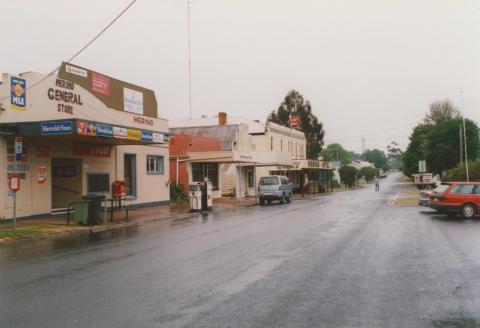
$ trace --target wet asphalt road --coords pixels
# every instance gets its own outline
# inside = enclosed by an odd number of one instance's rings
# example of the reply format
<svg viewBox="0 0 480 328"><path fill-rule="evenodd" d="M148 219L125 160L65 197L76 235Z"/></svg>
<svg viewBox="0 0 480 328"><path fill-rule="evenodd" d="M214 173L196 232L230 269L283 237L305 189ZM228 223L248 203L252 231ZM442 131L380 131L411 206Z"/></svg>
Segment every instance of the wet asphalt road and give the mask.
<svg viewBox="0 0 480 328"><path fill-rule="evenodd" d="M68 240L45 241L0 248L0 327L276 327L480 327L480 218L473 220L450 220L417 207L400 207L389 205L389 201L403 188L399 175L392 175L382 182L380 192L374 192L373 187L323 196L290 204L244 209L236 213L206 216L191 220L167 221L143 228Z"/></svg>

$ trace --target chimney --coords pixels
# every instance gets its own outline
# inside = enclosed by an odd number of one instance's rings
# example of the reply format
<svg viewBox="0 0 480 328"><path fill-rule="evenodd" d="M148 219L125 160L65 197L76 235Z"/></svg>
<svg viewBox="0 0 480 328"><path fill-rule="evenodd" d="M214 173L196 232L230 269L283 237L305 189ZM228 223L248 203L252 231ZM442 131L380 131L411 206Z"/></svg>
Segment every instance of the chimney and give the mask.
<svg viewBox="0 0 480 328"><path fill-rule="evenodd" d="M227 113L223 112L219 112L218 115L218 123L221 127L222 126L226 125L227 121Z"/></svg>

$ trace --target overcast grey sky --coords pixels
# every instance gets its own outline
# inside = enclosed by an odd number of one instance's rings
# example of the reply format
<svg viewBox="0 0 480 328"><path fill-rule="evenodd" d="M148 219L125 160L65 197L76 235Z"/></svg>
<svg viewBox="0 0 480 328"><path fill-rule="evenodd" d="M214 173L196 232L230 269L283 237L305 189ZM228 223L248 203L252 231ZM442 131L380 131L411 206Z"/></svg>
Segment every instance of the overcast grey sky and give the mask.
<svg viewBox="0 0 480 328"><path fill-rule="evenodd" d="M214 115L219 111L264 121L270 111L277 108L288 90L296 89L311 101L315 113L324 124L327 143L338 141L350 150L360 151L362 135L366 138L366 148L384 148L393 139L406 146L411 129L423 116L430 102L436 99L449 98L460 106L460 85L464 91L464 111L468 117L480 122L480 64L480 2L472 0L316 0L265 1L195 0L191 10L193 116ZM105 74L150 88L156 91L160 116L168 118L188 117L187 50L186 0L140 0L105 34L73 62ZM55 0L0 0L4 36L0 59L1 72L17 73L31 70L46 73L71 56L128 4L130 0L75 1Z"/></svg>

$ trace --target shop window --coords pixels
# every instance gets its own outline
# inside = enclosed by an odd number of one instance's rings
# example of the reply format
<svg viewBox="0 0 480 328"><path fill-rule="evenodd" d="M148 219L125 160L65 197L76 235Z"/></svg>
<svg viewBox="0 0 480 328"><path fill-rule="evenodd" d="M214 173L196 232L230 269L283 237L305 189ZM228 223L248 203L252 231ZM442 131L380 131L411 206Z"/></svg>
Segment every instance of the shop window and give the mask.
<svg viewBox="0 0 480 328"><path fill-rule="evenodd" d="M110 185L109 174L107 173L88 173L87 176L87 190L88 194L97 193L108 193L110 190Z"/></svg>
<svg viewBox="0 0 480 328"><path fill-rule="evenodd" d="M147 174L152 175L163 175L164 173L164 157L162 156L154 156L148 155L147 157L146 164L146 168Z"/></svg>
<svg viewBox="0 0 480 328"><path fill-rule="evenodd" d="M218 163L192 163L192 182L203 182L206 177L212 184L213 189L218 190Z"/></svg>

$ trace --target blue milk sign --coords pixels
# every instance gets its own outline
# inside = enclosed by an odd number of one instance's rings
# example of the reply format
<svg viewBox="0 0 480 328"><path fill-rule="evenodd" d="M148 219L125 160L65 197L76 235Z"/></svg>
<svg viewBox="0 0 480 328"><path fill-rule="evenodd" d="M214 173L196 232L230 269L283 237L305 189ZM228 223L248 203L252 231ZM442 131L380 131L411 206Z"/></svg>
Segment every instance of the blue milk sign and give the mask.
<svg viewBox="0 0 480 328"><path fill-rule="evenodd" d="M12 109L25 111L26 109L26 80L21 78L11 76L11 107Z"/></svg>

